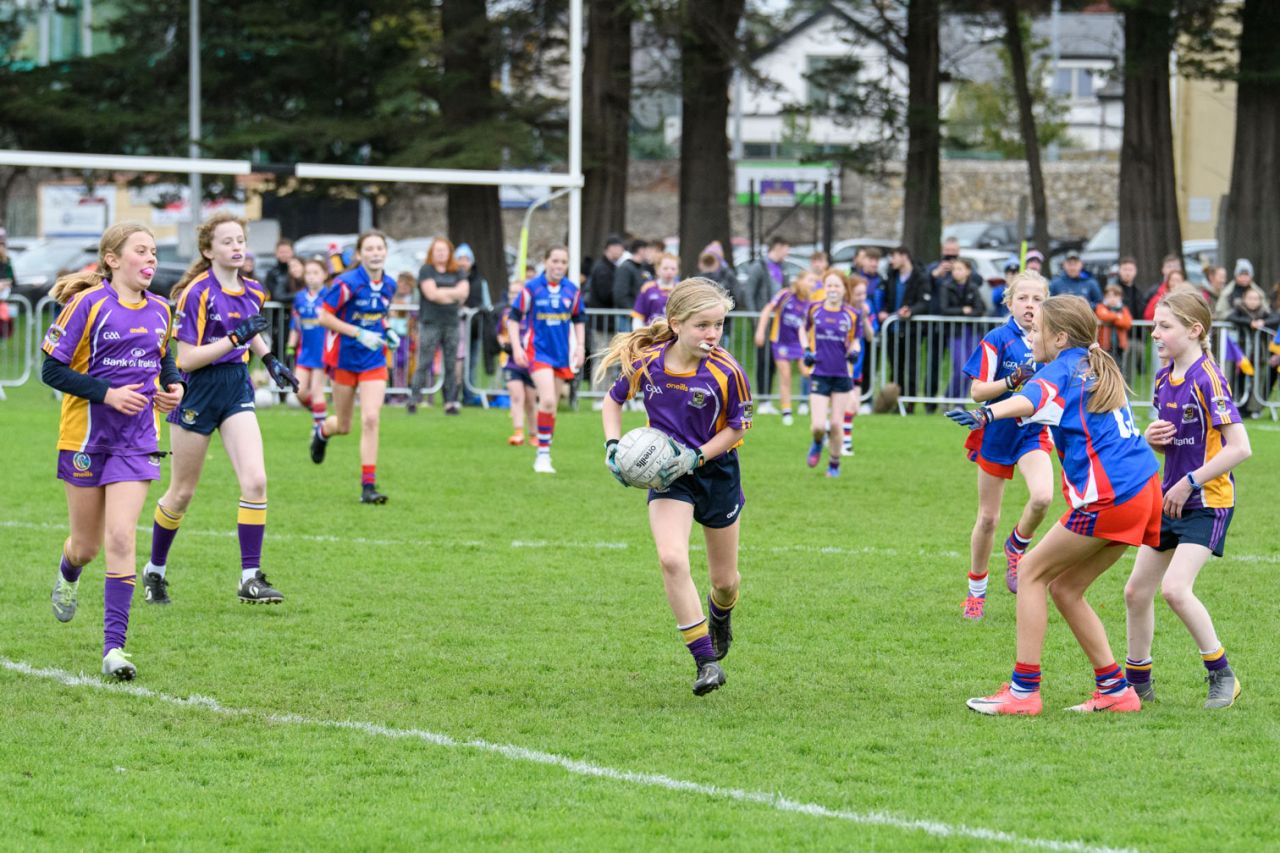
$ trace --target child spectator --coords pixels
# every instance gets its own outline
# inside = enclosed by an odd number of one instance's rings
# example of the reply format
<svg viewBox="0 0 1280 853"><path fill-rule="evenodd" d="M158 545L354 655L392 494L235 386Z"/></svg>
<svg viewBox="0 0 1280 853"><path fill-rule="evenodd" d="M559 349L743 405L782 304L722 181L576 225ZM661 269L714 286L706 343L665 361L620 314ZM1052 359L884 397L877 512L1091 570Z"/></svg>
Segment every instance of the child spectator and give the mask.
<svg viewBox="0 0 1280 853"><path fill-rule="evenodd" d="M1098 344L1118 362L1123 363L1122 356L1128 351L1129 343L1128 335L1134 319L1125 301L1124 287L1113 281L1105 287L1103 300L1094 310L1100 321Z"/></svg>

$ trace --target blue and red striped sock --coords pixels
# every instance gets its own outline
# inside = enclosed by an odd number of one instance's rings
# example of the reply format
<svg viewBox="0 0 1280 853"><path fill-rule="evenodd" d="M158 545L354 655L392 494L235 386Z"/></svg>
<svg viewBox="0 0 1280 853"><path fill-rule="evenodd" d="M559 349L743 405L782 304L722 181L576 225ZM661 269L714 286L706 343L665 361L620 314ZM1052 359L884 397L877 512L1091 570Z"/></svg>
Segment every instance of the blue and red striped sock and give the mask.
<svg viewBox="0 0 1280 853"><path fill-rule="evenodd" d="M551 445L554 432L556 418L554 413L546 413L539 411L536 415L536 430L538 450L542 452L548 452Z"/></svg>
<svg viewBox="0 0 1280 853"><path fill-rule="evenodd" d="M1129 683L1120 667L1113 662L1103 667L1095 668L1095 679L1098 691L1103 694L1113 695L1121 692L1128 688Z"/></svg>
<svg viewBox="0 0 1280 853"><path fill-rule="evenodd" d="M1011 682L1011 691L1016 698L1024 698L1039 691L1041 680L1041 672L1040 665L1017 662L1013 671Z"/></svg>
<svg viewBox="0 0 1280 853"><path fill-rule="evenodd" d="M361 476L361 480L362 486L367 485L374 485L376 482L376 465L362 465Z"/></svg>
<svg viewBox="0 0 1280 853"><path fill-rule="evenodd" d="M1031 541L1031 537L1024 537L1020 534L1016 525L1006 541L1005 546L1006 551L1011 551L1018 554L1024 554Z"/></svg>

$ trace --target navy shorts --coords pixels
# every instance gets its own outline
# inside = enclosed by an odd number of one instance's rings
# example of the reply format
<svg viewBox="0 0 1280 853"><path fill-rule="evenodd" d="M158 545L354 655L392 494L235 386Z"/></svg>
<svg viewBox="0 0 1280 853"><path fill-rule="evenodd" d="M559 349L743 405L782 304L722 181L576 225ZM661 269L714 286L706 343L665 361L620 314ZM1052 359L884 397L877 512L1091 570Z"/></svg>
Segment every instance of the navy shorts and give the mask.
<svg viewBox="0 0 1280 853"><path fill-rule="evenodd" d="M536 387L529 371L518 367L506 366L502 368L502 372L504 383L508 383L514 381L520 381L526 386L531 388Z"/></svg>
<svg viewBox="0 0 1280 853"><path fill-rule="evenodd" d="M1160 541L1155 550L1164 552L1175 548L1181 544L1192 544L1201 545L1211 550L1212 554L1217 557L1223 557L1226 532L1233 517L1234 508L1199 508L1183 511L1182 516L1176 519L1162 514L1161 522Z"/></svg>
<svg viewBox="0 0 1280 853"><path fill-rule="evenodd" d="M854 385L853 378L846 376L824 376L812 375L811 394L830 397L832 394L852 392Z"/></svg>
<svg viewBox="0 0 1280 853"><path fill-rule="evenodd" d="M255 412L255 395L246 364L214 364L196 371L189 376L185 395L179 406L166 417L169 423L202 435L211 435L228 418L239 412Z"/></svg>
<svg viewBox="0 0 1280 853"><path fill-rule="evenodd" d="M694 509L693 518L702 526L714 529L728 527L738 520L745 501L741 486L740 470L736 449L706 462L689 474L676 480L666 492L648 491L648 501L659 499L673 499L691 504Z"/></svg>

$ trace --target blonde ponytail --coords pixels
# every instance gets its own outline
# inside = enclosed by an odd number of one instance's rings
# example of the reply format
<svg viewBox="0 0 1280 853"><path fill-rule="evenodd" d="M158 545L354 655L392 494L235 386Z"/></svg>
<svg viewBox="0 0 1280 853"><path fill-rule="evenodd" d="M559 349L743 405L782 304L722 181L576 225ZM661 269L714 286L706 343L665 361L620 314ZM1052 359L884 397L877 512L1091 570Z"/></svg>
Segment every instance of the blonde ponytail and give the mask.
<svg viewBox="0 0 1280 853"><path fill-rule="evenodd" d="M136 233L144 233L154 238L152 232L145 226L136 222L119 222L104 230L99 242L99 254L96 269L90 272L77 272L59 277L49 295L61 304L66 304L77 294L101 283L108 278L107 273L109 269L106 259L109 254L119 258L129 237Z"/></svg>
<svg viewBox="0 0 1280 853"><path fill-rule="evenodd" d="M66 304L77 294L103 282L105 278L103 274L95 270L91 272L78 272L66 275L58 278L49 295L60 304Z"/></svg>

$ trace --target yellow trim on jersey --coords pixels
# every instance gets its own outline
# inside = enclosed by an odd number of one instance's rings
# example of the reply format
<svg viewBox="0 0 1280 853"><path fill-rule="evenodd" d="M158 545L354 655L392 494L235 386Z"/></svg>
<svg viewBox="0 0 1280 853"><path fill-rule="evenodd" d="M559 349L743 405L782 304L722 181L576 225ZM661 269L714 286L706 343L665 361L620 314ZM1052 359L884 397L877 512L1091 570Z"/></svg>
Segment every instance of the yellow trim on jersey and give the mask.
<svg viewBox="0 0 1280 853"><path fill-rule="evenodd" d="M749 386L740 365L725 353L713 352L708 357L708 362L719 366L734 379L735 387L740 400L744 403L750 400Z"/></svg>
<svg viewBox="0 0 1280 853"><path fill-rule="evenodd" d="M207 286L201 291L196 311L197 323L197 337L196 346L203 345L207 323L208 301L211 289Z"/></svg>
<svg viewBox="0 0 1280 853"><path fill-rule="evenodd" d="M1203 484L1201 499L1205 508L1225 508L1234 506L1234 487L1229 471ZM1204 433L1204 462L1206 463L1216 457L1222 450L1224 446L1220 429L1212 423L1211 409L1197 384L1193 389L1195 395L1199 402Z"/></svg>

